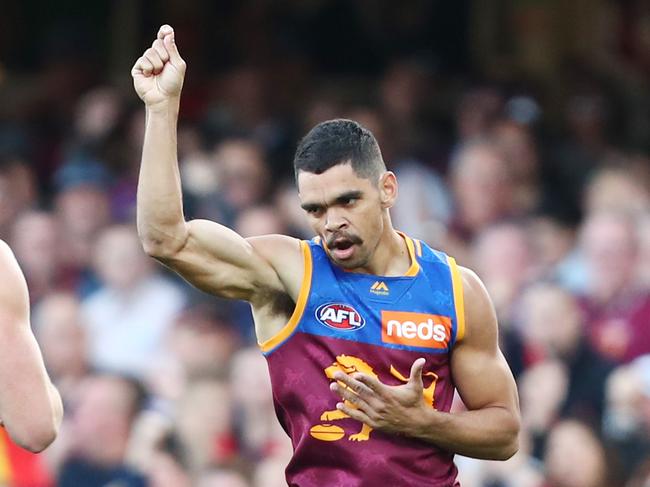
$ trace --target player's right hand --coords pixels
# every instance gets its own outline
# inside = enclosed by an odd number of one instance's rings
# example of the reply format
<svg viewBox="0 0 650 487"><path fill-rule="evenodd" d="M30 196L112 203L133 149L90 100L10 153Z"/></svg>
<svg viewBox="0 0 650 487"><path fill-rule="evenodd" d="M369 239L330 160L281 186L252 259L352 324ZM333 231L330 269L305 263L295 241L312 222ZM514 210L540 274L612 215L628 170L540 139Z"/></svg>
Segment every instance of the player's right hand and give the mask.
<svg viewBox="0 0 650 487"><path fill-rule="evenodd" d="M152 44L135 63L131 71L135 89L139 97L144 101L148 107L180 96L186 68L186 63L180 56L175 41L173 28L166 24L160 27L156 40Z"/></svg>

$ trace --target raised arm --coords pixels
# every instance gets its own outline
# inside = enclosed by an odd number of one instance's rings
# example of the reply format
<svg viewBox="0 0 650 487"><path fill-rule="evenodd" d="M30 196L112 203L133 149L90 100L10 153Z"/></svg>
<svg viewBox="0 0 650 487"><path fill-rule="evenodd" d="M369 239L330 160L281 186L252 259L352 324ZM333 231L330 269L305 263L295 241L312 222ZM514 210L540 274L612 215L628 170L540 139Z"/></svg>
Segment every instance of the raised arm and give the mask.
<svg viewBox="0 0 650 487"><path fill-rule="evenodd" d="M177 49L172 28L164 24L160 29L154 42L135 63L132 74L136 91L146 106L146 125L137 199L137 218L138 232L146 252L177 272L194 285L210 293L228 298L244 299L259 307L265 305L269 298L279 292L291 292L294 286L282 279L271 261L276 257L289 261L289 265L302 262L298 241L284 236L271 236L247 240L220 224L204 220L185 221L182 205L181 185L177 157L177 122L182 88L186 66Z"/></svg>
<svg viewBox="0 0 650 487"><path fill-rule="evenodd" d="M24 277L10 249L4 242L0 241L0 278L2 282L0 289L0 420L12 439L22 447L34 452L42 451L55 439L62 419L63 411L60 395L51 382L46 371L41 353L30 327L28 291Z"/></svg>

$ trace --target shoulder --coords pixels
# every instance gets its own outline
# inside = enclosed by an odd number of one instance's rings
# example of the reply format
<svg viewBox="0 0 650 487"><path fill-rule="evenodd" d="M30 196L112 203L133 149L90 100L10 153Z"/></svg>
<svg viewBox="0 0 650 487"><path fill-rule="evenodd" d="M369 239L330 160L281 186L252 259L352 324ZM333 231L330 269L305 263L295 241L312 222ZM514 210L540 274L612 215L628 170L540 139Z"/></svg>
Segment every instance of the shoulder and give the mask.
<svg viewBox="0 0 650 487"><path fill-rule="evenodd" d="M270 259L275 257L288 258L299 258L301 255L301 240L285 235L272 234L245 238L260 256Z"/></svg>
<svg viewBox="0 0 650 487"><path fill-rule="evenodd" d="M487 340L491 341L496 337L497 331L497 320L496 315L492 301L484 284L475 272L465 267L459 266L458 268L461 279L463 291L465 326L465 336L464 341L482 341Z"/></svg>
<svg viewBox="0 0 650 487"><path fill-rule="evenodd" d="M281 282L285 291L287 291L292 298L296 298L301 286L303 273L305 269L306 259L310 259L311 254L308 249L308 243L292 237L284 235L273 234L260 236L250 237L246 239L255 251L255 253L271 265Z"/></svg>
<svg viewBox="0 0 650 487"><path fill-rule="evenodd" d="M293 272L302 269L304 257L303 252L303 245L307 245L307 243L298 239L284 235L273 234L260 236L250 237L246 239L258 255L270 264L280 276L285 271Z"/></svg>

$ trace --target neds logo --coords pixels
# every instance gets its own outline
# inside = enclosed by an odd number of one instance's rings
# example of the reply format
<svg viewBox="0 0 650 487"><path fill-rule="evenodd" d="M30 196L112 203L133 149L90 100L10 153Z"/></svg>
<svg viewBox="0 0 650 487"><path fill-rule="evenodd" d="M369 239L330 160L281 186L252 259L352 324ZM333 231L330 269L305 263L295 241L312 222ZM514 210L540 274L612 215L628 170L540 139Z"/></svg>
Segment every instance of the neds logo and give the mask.
<svg viewBox="0 0 650 487"><path fill-rule="evenodd" d="M444 349L448 347L451 336L451 317L420 313L389 311L382 311L382 342L425 348Z"/></svg>
<svg viewBox="0 0 650 487"><path fill-rule="evenodd" d="M329 327L337 330L350 331L362 328L365 324L365 320L355 309L348 305L342 304L331 303L322 305L316 310L316 317L320 322Z"/></svg>

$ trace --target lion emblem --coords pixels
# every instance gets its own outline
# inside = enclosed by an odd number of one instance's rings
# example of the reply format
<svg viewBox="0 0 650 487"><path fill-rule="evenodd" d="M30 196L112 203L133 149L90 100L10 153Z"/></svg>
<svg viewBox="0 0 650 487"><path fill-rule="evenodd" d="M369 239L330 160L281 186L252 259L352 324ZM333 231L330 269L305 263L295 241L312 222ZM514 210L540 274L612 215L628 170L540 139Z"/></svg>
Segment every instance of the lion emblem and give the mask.
<svg viewBox="0 0 650 487"><path fill-rule="evenodd" d="M351 375L358 372L372 376L379 380L378 376L370 365L363 360L357 357L345 355L338 355L335 362L323 370L328 378L333 380L335 372L340 371L346 374ZM434 378L432 382L423 392L423 396L425 401L429 406L434 407L434 392L438 376L432 372L427 372L422 375ZM337 409L324 411L320 418L323 421L333 421L348 418L350 416ZM363 424L361 429L358 433L350 435L348 439L351 441L367 441L370 437L372 429L369 425ZM404 383L409 382L407 378L391 365L390 370L391 375ZM356 408L355 405L346 400L343 402L349 407ZM348 387L343 383L338 380L338 384L343 387Z"/></svg>

